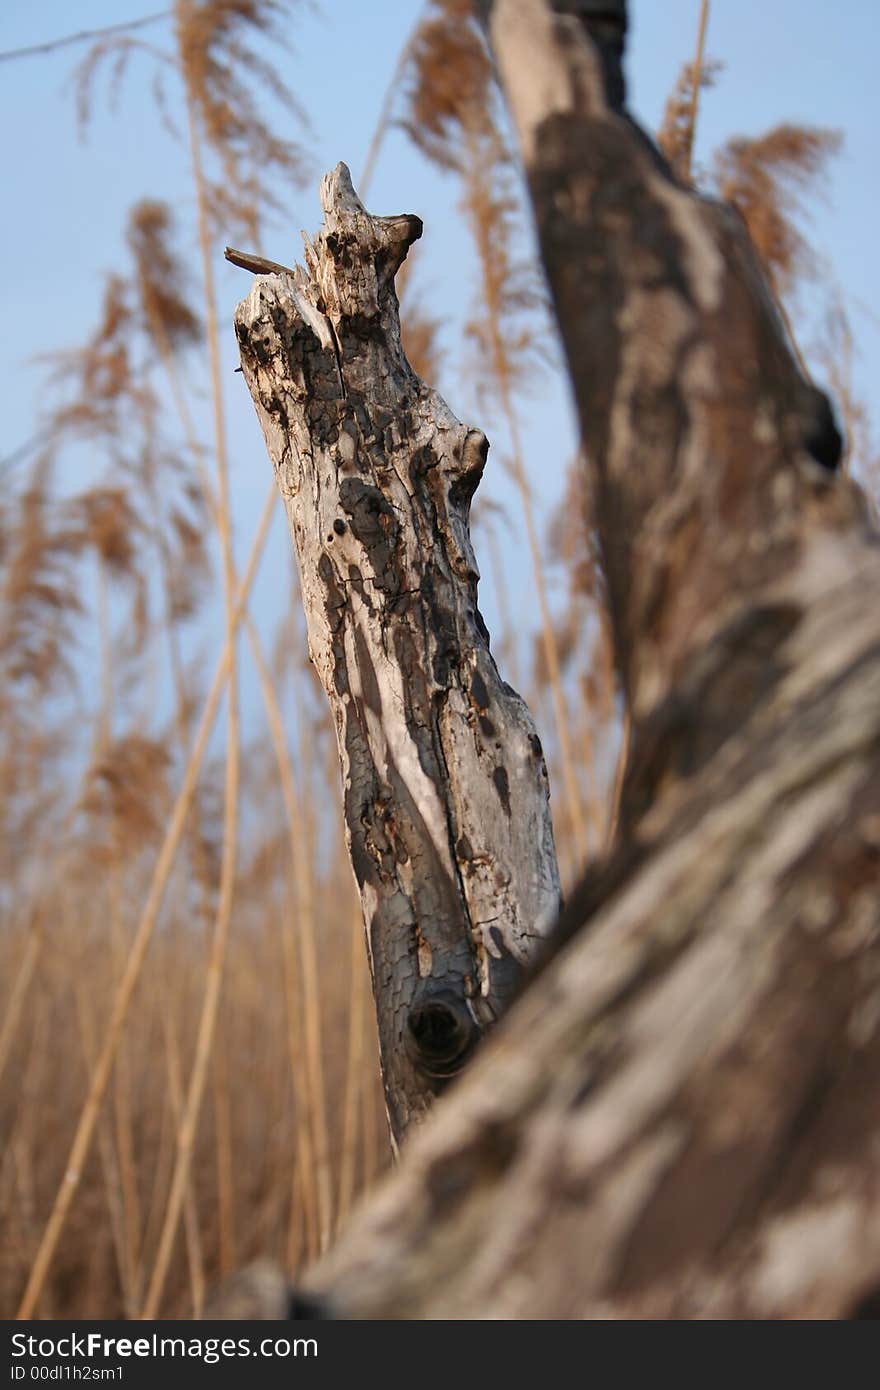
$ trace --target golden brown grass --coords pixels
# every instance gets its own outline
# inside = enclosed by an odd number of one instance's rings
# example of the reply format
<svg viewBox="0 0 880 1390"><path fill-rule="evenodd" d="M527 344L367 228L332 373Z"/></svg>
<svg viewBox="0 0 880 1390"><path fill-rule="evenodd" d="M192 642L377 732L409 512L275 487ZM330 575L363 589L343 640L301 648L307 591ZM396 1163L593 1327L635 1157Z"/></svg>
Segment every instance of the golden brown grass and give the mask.
<svg viewBox="0 0 880 1390"><path fill-rule="evenodd" d="M51 950L16 1033L0 1102L4 1154L0 1176L0 1295L7 1317L13 1313L36 1252L42 1221L62 1178L67 1146L94 1063L113 981L86 885L51 932ZM233 1211L239 1259L267 1253L286 1263L289 1225L302 1221L301 1196L293 1207L292 1177L299 1170L298 1122L308 1099L300 1068L293 1070L286 1042L285 995L274 986L282 971L276 916L264 900L238 916L230 944L227 990L219 1025L230 1106ZM203 945L186 922L167 921L151 953L149 975L128 1013L125 1031L130 1043L127 1085L137 1159L136 1190L141 1213L141 1266L152 1268L158 1251L159 1223L153 1214L164 1212L171 1178L170 1167L182 1098L180 1073L191 1069L195 1045L193 1020L202 1002L205 963ZM88 1156L36 1310L37 1316L137 1316L126 1287L126 1253L118 1152L107 1109L100 1142ZM318 885L328 904L322 923L322 1015L329 1054L336 1056L335 1038L348 1038L352 909L335 882ZM190 1177L199 1217L200 1254L196 1268L216 1279L221 1257L214 1168L216 1139L209 1109L194 1143ZM340 1108L330 1109L331 1178L350 1195L360 1188L369 1156L356 1146L353 1166ZM195 1302L184 1235L177 1238L162 1304L163 1314L185 1316ZM0 961L4 980L16 978L30 939L25 931L4 933ZM179 1042L177 1094L169 1083L166 1031L172 1025ZM383 1124L373 1048L369 1101L379 1133ZM342 1066L331 1074L335 1095L344 1095Z"/></svg>
<svg viewBox="0 0 880 1390"><path fill-rule="evenodd" d="M243 762L237 709L237 636L275 502L273 487L240 584L234 566L220 336L213 282L214 228L235 224L255 237L279 174L297 182L303 167L302 151L275 138L262 119L250 90L254 83L286 97L273 68L249 45L267 33L277 38L282 9L270 0L180 0L175 8L174 51L164 53L125 34L101 36L80 67L79 99L82 117L91 113L93 81L109 62L118 83L135 48L151 53L163 82L174 68L180 76L196 204L204 302L199 313L190 301L191 271L167 205L144 199L130 214L131 274L110 276L96 328L83 345L53 356L48 444L26 484L3 510L3 754L1 770L11 906L1 944L12 982L0 1042L8 1080L22 1070L34 1080L25 1109L11 1092L0 1097L10 1156L0 1183L0 1232L17 1232L2 1270L2 1303L23 1315L51 1312L145 1315L199 1310L207 1282L247 1257L249 1249L302 1260L325 1246L333 1226L333 1196L345 1207L387 1154L379 1121L376 1049L365 1042L365 965L353 945L353 888L336 855L327 860L316 844L332 826L309 771L295 772L287 742L275 677L254 638L269 726ZM186 668L187 636L206 592L205 578L218 556L224 584L225 646L208 686ZM75 671L70 656L79 631L94 621L99 677L83 742L79 711L65 708L59 696ZM207 349L213 447L205 448L193 422L193 351ZM52 477L56 458L85 445L89 450L89 485L61 501ZM85 772L63 788L69 811L42 817L51 799L43 781L85 753ZM159 725L136 693L146 673L154 689L171 691L171 719ZM211 731L225 690L227 750L220 761L210 750ZM176 412L183 446L168 440L161 398L163 379ZM59 698L54 740L33 705ZM94 605L82 599L81 574L95 573ZM324 1086L332 1083L343 1104L328 1117ZM59 1021L58 1044L47 1042L47 1019ZM275 746L274 778L262 754ZM86 1238L96 1221L108 1238ZM35 1009L40 1033L28 1038Z"/></svg>

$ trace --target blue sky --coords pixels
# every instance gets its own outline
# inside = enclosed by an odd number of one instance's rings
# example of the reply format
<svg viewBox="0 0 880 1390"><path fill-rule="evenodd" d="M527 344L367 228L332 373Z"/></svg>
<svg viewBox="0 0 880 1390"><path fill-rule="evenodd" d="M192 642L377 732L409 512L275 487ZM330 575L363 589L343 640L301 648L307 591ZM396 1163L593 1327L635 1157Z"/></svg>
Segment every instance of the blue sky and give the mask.
<svg viewBox="0 0 880 1390"><path fill-rule="evenodd" d="M170 200L184 222L194 208L184 152L164 132L150 93L148 66L133 64L114 112L100 99L87 142L78 140L70 74L79 49L0 65L0 174L4 214L0 222L4 331L0 345L0 406L4 423L0 454L4 457L34 433L39 424L41 371L33 356L81 341L95 321L105 272L125 263L124 228L128 206L145 195ZM880 114L877 73L880 21L876 0L839 0L833 9L819 0L713 0L707 51L726 65L718 85L703 101L696 162L731 134L755 135L784 120L836 127L846 136L825 199L816 204L809 232L847 296L859 349L858 384L869 405L875 405L880 348L880 298L876 137ZM320 10L303 8L281 69L312 122L313 183L294 198L290 224L276 225L265 235L265 253L284 262L299 254L299 227L314 230L319 221L317 178L341 158L349 164L357 181L389 76L419 5L401 0L325 0ZM475 269L452 183L427 167L397 131L387 139L367 202L374 212L419 212L427 228L419 252L419 282L427 305L453 312L446 340L448 360L441 386L457 414L497 439L492 423L479 417L458 359L458 331L475 285ZM629 72L631 108L653 130L681 64L693 54L700 0L633 0ZM566 386L558 375L548 374L523 405L522 420L531 477L545 516L559 492L574 442ZM244 556L267 485L269 466L241 377L232 375L236 347L230 330L225 343L237 551ZM0 14L0 51L132 18L159 7L155 0L80 0L74 5L48 0L36 7L7 2ZM535 623L535 606L525 571L516 500L491 457L484 488L508 508L514 523L504 553L523 628ZM264 616L278 612L286 580L286 537L278 524L253 605ZM218 260L221 315L229 325L235 301L247 290L246 277ZM484 563L483 604L492 631L498 627L488 568ZM168 39L168 24L158 24L143 35L159 45Z"/></svg>

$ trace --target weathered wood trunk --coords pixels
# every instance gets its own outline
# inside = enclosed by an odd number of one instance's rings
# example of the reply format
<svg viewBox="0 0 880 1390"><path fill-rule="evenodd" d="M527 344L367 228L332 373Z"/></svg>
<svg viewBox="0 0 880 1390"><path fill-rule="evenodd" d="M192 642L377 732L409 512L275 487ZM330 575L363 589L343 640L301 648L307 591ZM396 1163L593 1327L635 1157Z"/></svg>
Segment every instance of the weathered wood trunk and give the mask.
<svg viewBox="0 0 880 1390"><path fill-rule="evenodd" d="M311 656L330 699L338 735L349 847L362 899L378 1017L382 1064L392 1131L396 1139L425 1109L439 1084L460 1069L482 1032L507 1006L524 967L559 910L559 885L542 748L525 704L499 677L477 606L478 573L468 530L469 507L484 467L488 445L484 434L459 423L439 396L414 375L402 351L394 276L422 225L416 217L369 217L342 164L321 185L325 227L306 248L307 269L260 278L234 317L242 362L282 493L298 559Z"/></svg>
<svg viewBox="0 0 880 1390"><path fill-rule="evenodd" d="M880 1295L880 543L858 488L833 471L835 429L822 399L797 371L742 226L730 213L673 184L649 141L620 108L623 3L564 2L496 0L482 6L517 126L585 436L612 601L617 658L634 714L634 739L621 840L568 906L555 952L409 1146L403 1162L306 1282L315 1308L343 1317L877 1317Z"/></svg>
<svg viewBox="0 0 880 1390"><path fill-rule="evenodd" d="M544 260L567 358L588 459L611 608L617 662L632 718L631 765L624 801L624 829L653 804L660 782L685 768L692 773L741 722L774 678L773 653L794 620L785 605L810 601L796 572L815 535L841 523L861 527L865 511L857 491L828 474L840 443L826 399L802 377L738 213L676 184L658 151L623 111L622 53L627 10L622 0L497 0L483 6L493 47L519 135Z"/></svg>

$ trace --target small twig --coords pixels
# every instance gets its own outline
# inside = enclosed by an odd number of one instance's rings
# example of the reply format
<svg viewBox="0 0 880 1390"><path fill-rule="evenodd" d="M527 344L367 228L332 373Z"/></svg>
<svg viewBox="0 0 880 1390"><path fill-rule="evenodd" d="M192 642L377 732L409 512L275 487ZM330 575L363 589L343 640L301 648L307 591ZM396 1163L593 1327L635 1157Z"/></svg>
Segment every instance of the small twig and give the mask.
<svg viewBox="0 0 880 1390"><path fill-rule="evenodd" d="M371 183L381 145L390 127L394 100L412 55L422 24L422 15L420 14L401 51L385 93L379 115L366 156L358 186L362 200L366 199L368 189Z"/></svg>
<svg viewBox="0 0 880 1390"><path fill-rule="evenodd" d="M16 467L32 452L48 441L52 433L50 429L44 429L39 431L8 455L0 459L0 479L9 471Z"/></svg>
<svg viewBox="0 0 880 1390"><path fill-rule="evenodd" d="M797 342L790 316L783 303L781 295L773 286L767 275L766 279L771 296L781 320L786 334L789 346L797 362L805 381L812 385L813 378L804 356Z"/></svg>
<svg viewBox="0 0 880 1390"><path fill-rule="evenodd" d="M293 276L294 272L291 268L259 256L226 246L225 251L225 257L227 261L254 274L281 274Z"/></svg>
<svg viewBox="0 0 880 1390"><path fill-rule="evenodd" d="M0 52L0 61L5 61L51 53L60 48L120 33L129 32L171 17L172 11L167 9L130 21L113 24L97 29L80 31L43 43L8 51Z"/></svg>
<svg viewBox="0 0 880 1390"><path fill-rule="evenodd" d="M631 714L628 707L624 715L621 743L617 761L611 807L606 832L604 850L606 854L610 851L616 837L620 816L624 780L629 756L631 737Z"/></svg>
<svg viewBox="0 0 880 1390"><path fill-rule="evenodd" d="M689 125L689 135L685 159L684 176L686 182L690 183L693 151L696 135L700 91L702 83L705 41L708 18L709 0L702 0L696 56L692 71L691 92L691 107Z"/></svg>

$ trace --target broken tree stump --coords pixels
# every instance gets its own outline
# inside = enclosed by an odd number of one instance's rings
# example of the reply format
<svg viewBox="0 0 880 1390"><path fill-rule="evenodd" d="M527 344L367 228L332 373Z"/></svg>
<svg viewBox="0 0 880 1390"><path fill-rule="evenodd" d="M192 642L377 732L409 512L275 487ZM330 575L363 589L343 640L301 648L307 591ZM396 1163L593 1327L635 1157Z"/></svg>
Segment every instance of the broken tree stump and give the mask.
<svg viewBox="0 0 880 1390"><path fill-rule="evenodd" d="M284 502L299 566L311 658L327 692L336 725L343 780L346 832L363 908L379 1026L381 1060L392 1133L396 1141L448 1077L459 1071L482 1033L506 1009L529 957L559 911L559 884L542 747L526 705L499 676L477 605L478 572L468 528L470 502L484 470L488 444L483 432L461 425L438 394L415 375L403 354L394 276L422 227L415 216L376 218L365 212L341 163L320 186L325 226L305 248L306 267L259 278L234 316L242 363Z"/></svg>

